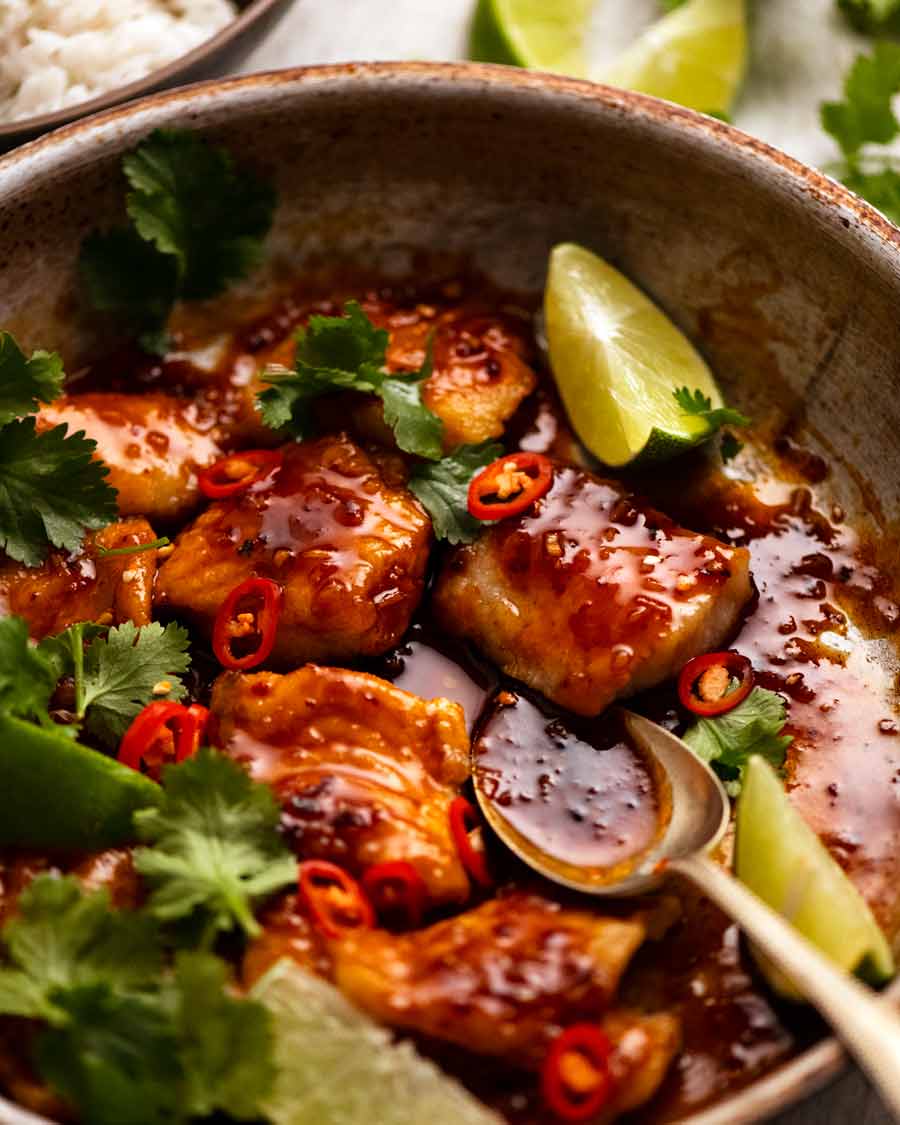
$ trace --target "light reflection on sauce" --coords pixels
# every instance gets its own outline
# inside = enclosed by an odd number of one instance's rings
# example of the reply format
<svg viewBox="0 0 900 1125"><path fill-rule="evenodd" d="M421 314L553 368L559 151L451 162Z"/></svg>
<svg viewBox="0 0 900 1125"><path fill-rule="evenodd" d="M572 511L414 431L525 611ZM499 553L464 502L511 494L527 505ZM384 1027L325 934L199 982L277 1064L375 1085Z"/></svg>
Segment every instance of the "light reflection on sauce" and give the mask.
<svg viewBox="0 0 900 1125"><path fill-rule="evenodd" d="M759 600L732 645L752 660L761 686L784 693L789 702L789 733L795 737L786 761L790 797L850 876L890 935L900 930L900 742L894 732L896 689L886 669L869 657L866 636L889 636L897 627L897 613L888 578L864 558L857 533L841 521L842 513L820 511L810 489L763 477L752 485L708 476L699 492L688 491L686 518L702 521L729 542L748 546Z"/></svg>
<svg viewBox="0 0 900 1125"><path fill-rule="evenodd" d="M403 643L385 657L366 663L366 669L390 681L397 687L426 699L442 697L461 704L465 713L467 729L471 735L487 700L496 688L498 677L495 671L473 656L466 646L447 637L429 625L426 619L412 624Z"/></svg>
<svg viewBox="0 0 900 1125"><path fill-rule="evenodd" d="M628 739L617 713L586 723L545 714L529 699L506 692L482 728L475 747L479 785L504 818L531 843L552 858L579 867L605 870L611 879L623 873L657 840L663 818L659 793L649 765Z"/></svg>

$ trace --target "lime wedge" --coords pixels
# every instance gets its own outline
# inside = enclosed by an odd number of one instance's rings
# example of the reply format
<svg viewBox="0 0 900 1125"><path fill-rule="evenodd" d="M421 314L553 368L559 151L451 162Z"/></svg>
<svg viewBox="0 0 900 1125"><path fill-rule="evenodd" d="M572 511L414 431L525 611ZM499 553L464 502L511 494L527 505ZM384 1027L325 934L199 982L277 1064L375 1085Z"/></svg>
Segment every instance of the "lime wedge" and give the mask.
<svg viewBox="0 0 900 1125"><path fill-rule="evenodd" d="M501 1125L500 1119L406 1043L395 1043L391 1035L351 1005L334 987L283 958L254 986L251 995L268 1007L273 1019L278 1076L274 1092L265 1106L266 1118L277 1125Z"/></svg>
<svg viewBox="0 0 900 1125"><path fill-rule="evenodd" d="M689 0L684 5L655 22L610 65L591 77L613 85L654 95L703 112L721 115L728 113L746 71L747 37L745 0Z"/></svg>
<svg viewBox="0 0 900 1125"><path fill-rule="evenodd" d="M551 252L544 307L546 335L552 369L570 420L583 444L604 463L617 468L641 458L642 463L669 458L707 439L712 431L705 419L684 413L673 395L678 388L699 389L716 409L724 405L710 369L688 339L649 298L611 265L582 246L564 242Z"/></svg>
<svg viewBox="0 0 900 1125"><path fill-rule="evenodd" d="M741 880L843 969L854 972L872 983L884 982L894 974L894 961L887 941L867 904L816 835L792 805L773 769L758 755L749 761L737 807L735 870ZM773 987L782 995L798 999L796 988L761 957L758 963Z"/></svg>
<svg viewBox="0 0 900 1125"><path fill-rule="evenodd" d="M586 73L585 48L585 31L594 0L479 0L470 30L469 58L478 61L503 63L579 76Z"/></svg>
<svg viewBox="0 0 900 1125"><path fill-rule="evenodd" d="M159 786L134 770L59 733L13 718L0 717L0 794L8 795L0 822L0 846L33 849L96 850L135 840L131 814L159 802Z"/></svg>

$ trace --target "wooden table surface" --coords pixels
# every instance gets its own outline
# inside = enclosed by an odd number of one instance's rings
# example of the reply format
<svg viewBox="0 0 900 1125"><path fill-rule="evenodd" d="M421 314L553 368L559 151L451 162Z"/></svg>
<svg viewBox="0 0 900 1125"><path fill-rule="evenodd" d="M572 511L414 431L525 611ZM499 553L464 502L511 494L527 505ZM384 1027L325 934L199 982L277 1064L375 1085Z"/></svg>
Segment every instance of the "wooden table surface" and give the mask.
<svg viewBox="0 0 900 1125"><path fill-rule="evenodd" d="M241 67L245 72L289 66L331 62L392 59L456 59L464 57L466 29L472 6L471 0L296 0L272 36ZM802 1106L777 1117L777 1125L890 1125L891 1118L859 1072L853 1071ZM787 6L800 0L780 0Z"/></svg>

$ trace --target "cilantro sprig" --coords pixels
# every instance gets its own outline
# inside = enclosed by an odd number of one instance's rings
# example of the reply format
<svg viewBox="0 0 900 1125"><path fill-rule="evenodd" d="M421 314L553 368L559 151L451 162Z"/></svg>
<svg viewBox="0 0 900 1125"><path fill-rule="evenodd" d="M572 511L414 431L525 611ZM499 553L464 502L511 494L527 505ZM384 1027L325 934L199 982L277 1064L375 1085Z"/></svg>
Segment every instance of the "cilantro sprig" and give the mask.
<svg viewBox="0 0 900 1125"><path fill-rule="evenodd" d="M489 441L473 445L462 445L442 457L443 422L422 402L422 387L432 370L430 345L421 369L409 375L390 374L385 370L389 333L373 325L356 301L349 301L340 317L314 316L297 335L295 370L289 374L270 369L263 378L270 385L257 395L257 405L264 423L301 441L316 433L314 402L323 395L344 390L376 395L382 400L385 418L400 449L423 459L412 471L409 486L431 516L436 537L454 544L470 542L484 525L472 517L467 510L467 488L474 474L503 453L502 446Z"/></svg>
<svg viewBox="0 0 900 1125"><path fill-rule="evenodd" d="M94 458L96 443L80 432L69 434L66 424L39 431L33 416L41 402L50 402L62 393L64 375L62 361L56 354L38 351L28 359L10 334L0 331L0 549L11 558L28 566L36 566L43 562L51 545L72 552L80 546L86 530L106 526L116 516L116 492L106 481L108 469Z"/></svg>
<svg viewBox="0 0 900 1125"><path fill-rule="evenodd" d="M179 766L169 767L163 773L163 800L158 808L142 810L134 815L138 834L147 846L135 851L135 866L152 887L148 908L161 921L172 922L184 919L199 919L208 945L218 933L238 927L251 937L261 932L252 912L255 904L296 880L296 860L278 836L279 810L269 787L254 782L239 765L215 751L203 749Z"/></svg>
<svg viewBox="0 0 900 1125"><path fill-rule="evenodd" d="M19 897L16 916L3 927L0 963L0 1014L43 1021L35 1043L34 1062L39 1074L92 1125L159 1125L183 1122L221 1110L239 1120L257 1120L274 1079L272 1030L266 1008L256 1001L229 995L226 963L206 952L182 952L175 957L173 973L165 973L166 956L160 929L149 911L112 911L106 890L86 893L75 878L39 875Z"/></svg>
<svg viewBox="0 0 900 1125"><path fill-rule="evenodd" d="M700 719L685 732L683 739L698 757L711 764L722 777L730 794L734 796L739 792L744 769L752 755L760 755L777 768L781 767L792 738L782 733L787 717L785 702L779 694L756 686L739 705L723 715Z"/></svg>
<svg viewBox="0 0 900 1125"><path fill-rule="evenodd" d="M219 294L231 282L245 277L261 260L263 241L271 225L276 196L271 185L244 169L239 169L227 149L212 146L190 131L158 130L134 151L125 156L121 165L130 189L125 199L130 226L91 235L82 248L80 267L90 301L97 310L118 314L140 330L140 344L148 351L161 355L167 348L165 325L176 299L205 299Z"/></svg>
<svg viewBox="0 0 900 1125"><path fill-rule="evenodd" d="M258 408L265 424L302 440L311 436L316 428L312 407L315 400L326 394L344 390L376 395L383 401L385 422L392 428L399 449L430 460L440 459L442 451L443 422L422 401L422 385L432 371L430 349L419 371L406 375L388 374L385 369L389 333L383 329L376 328L355 301L348 301L341 317L314 316L297 334L294 372L285 374L275 370L266 371L263 379L270 385L258 394Z"/></svg>
<svg viewBox="0 0 900 1125"><path fill-rule="evenodd" d="M710 433L718 430L725 425L744 427L750 425L750 419L737 410L726 407L713 408L711 398L698 389L690 390L687 386L674 390L674 398L684 413L701 419L707 423ZM724 432L720 447L723 460L727 462L737 455L743 447L741 442L730 432Z"/></svg>
<svg viewBox="0 0 900 1125"><path fill-rule="evenodd" d="M900 134L900 125L893 109L893 98L900 90L900 44L879 40L868 55L859 55L845 78L842 100L824 103L821 108L822 125L838 144L843 158L832 170L848 187L880 209L891 221L900 222L900 173L894 166L892 156L882 149ZM900 6L894 5L894 15Z"/></svg>
<svg viewBox="0 0 900 1125"><path fill-rule="evenodd" d="M189 667L187 630L172 622L164 627L156 622L139 627L130 622L106 629L92 623L78 623L32 647L29 643L26 622L15 615L0 619L0 712L61 731L67 729L52 722L47 709L59 680L67 675L73 679L75 702L73 723L67 732L74 736L82 727L106 744L114 747L141 709L154 698L181 699L186 692L180 677Z"/></svg>

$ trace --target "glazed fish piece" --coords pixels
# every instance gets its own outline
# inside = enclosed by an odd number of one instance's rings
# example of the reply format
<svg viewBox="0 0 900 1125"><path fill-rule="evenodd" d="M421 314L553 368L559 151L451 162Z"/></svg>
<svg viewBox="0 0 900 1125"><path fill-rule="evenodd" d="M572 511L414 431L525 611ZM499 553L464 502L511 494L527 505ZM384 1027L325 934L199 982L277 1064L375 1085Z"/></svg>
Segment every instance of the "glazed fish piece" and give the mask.
<svg viewBox="0 0 900 1125"><path fill-rule="evenodd" d="M530 325L526 318L473 301L404 304L373 293L360 297L364 313L379 327L388 330L387 369L398 374L418 370L424 362L428 340L432 340L432 373L423 386L423 401L445 422L444 443L448 451L463 442L477 442L501 436L507 421L537 384L531 361ZM166 364L175 385L181 380L198 391L200 400L217 415L219 427L232 443L261 445L272 444L272 431L263 425L255 406L256 395L265 386L260 376L270 366L293 368L296 331L313 315L339 316L346 300L342 298L331 301L289 301L262 325L228 340L207 326L207 337L194 332L187 350ZM391 446L394 437L384 423L381 403L372 397L353 394L330 396L318 405L325 428L350 428L361 437Z"/></svg>
<svg viewBox="0 0 900 1125"><path fill-rule="evenodd" d="M65 396L40 409L38 425L43 428L67 423L70 432L82 431L97 443L96 456L109 467L108 482L117 490L119 511L123 515L143 515L154 520L169 520L187 516L195 510L199 497L197 473L220 458L222 453L215 436L213 417L193 404L162 393L130 394L108 393L87 393Z"/></svg>
<svg viewBox="0 0 900 1125"><path fill-rule="evenodd" d="M639 946L673 919L668 903L654 915L640 913L618 918L565 907L537 895L516 891L414 933L399 935L382 930L361 931L338 941L326 941L311 927L295 895L285 896L263 916L264 933L248 948L243 965L243 980L248 987L284 956L334 981L351 1001L381 1023L529 1069L540 1067L549 1043L562 1027L574 1022L595 1021L606 1031L615 1047L609 1064L617 1085L603 1122L646 1102L656 1091L681 1042L678 1020L666 1012L648 1015L614 1006L619 980Z"/></svg>
<svg viewBox="0 0 900 1125"><path fill-rule="evenodd" d="M379 930L361 931L333 945L334 981L348 997L380 1022L449 1041L481 1053L526 1059L534 1052L541 1056L554 1027L595 1015L610 1006L624 971L647 934L643 917L617 918L566 908L538 895L516 892L486 902L455 917L408 935L395 935Z"/></svg>
<svg viewBox="0 0 900 1125"><path fill-rule="evenodd" d="M345 436L338 435L284 447L282 468L240 496L214 503L178 536L174 551L159 571L156 589L157 604L185 615L209 634L220 605L232 589L251 577L269 578L283 587L284 599L273 654L274 662L296 666L308 660L340 660L385 652L400 640L421 597L431 538L431 522L411 493L404 486L402 473L390 457L377 462Z"/></svg>
<svg viewBox="0 0 900 1125"><path fill-rule="evenodd" d="M470 887L450 832L449 807L468 775L469 744L462 707L445 699L423 700L372 675L348 670L310 665L286 675L225 673L216 681L211 702L213 742L247 767L254 778L271 785L283 809L282 830L300 858L321 858L336 862L358 877L374 863L404 859L414 865L426 883L432 904L466 901Z"/></svg>
<svg viewBox="0 0 900 1125"><path fill-rule="evenodd" d="M484 532L475 543L455 550L444 565L434 596L435 613L445 628L476 643L502 669L577 714L596 715L617 698L628 696L671 678L692 656L724 645L752 594L748 552L683 528L629 495L622 486L572 466L556 465L551 490L520 517L504 520Z"/></svg>
<svg viewBox="0 0 900 1125"><path fill-rule="evenodd" d="M149 623L157 552L152 550L124 556L102 557L98 548L113 549L153 542L157 536L146 520L135 518L114 523L87 536L81 549L73 553L52 549L41 566L31 568L6 559L0 561L0 615L13 614L26 618L31 636L37 640L61 631L76 622L91 621L106 625L132 621L139 626Z"/></svg>
<svg viewBox="0 0 900 1125"><path fill-rule="evenodd" d="M526 396L534 390L537 380L531 365L530 325L526 320L470 302L444 309L421 303L412 308L393 307L386 302L370 300L362 307L373 322L391 332L387 356L390 371L405 372L419 370L425 359L427 344L431 337L433 370L423 386L423 402L444 421L444 447L448 451L463 443L475 443L502 436L506 423ZM372 403L367 421L372 424L372 414L381 415L380 404Z"/></svg>

